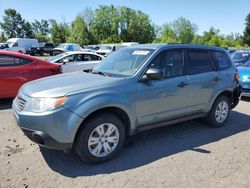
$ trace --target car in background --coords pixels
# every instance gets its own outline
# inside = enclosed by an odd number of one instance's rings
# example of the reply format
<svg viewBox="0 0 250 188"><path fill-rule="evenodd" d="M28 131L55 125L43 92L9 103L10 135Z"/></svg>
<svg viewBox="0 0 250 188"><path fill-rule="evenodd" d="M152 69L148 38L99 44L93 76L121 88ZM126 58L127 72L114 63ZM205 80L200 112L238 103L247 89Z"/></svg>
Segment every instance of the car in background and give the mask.
<svg viewBox="0 0 250 188"><path fill-rule="evenodd" d="M237 51L231 54L231 58L235 65L237 66L241 66L245 64L250 58L250 51Z"/></svg>
<svg viewBox="0 0 250 188"><path fill-rule="evenodd" d="M50 54L52 57L53 53L54 45L51 43L39 43L38 46L31 47L30 52L31 55L35 55L38 54L42 56L45 54Z"/></svg>
<svg viewBox="0 0 250 188"><path fill-rule="evenodd" d="M239 81L242 88L242 92L241 96L246 97L250 97L250 60L249 60L242 66L236 67L238 68L239 76Z"/></svg>
<svg viewBox="0 0 250 188"><path fill-rule="evenodd" d="M38 46L38 41L37 39L21 38L11 38L9 39L8 39L6 43L7 43L10 49L9 51L21 52L22 53L30 54L30 48L34 46Z"/></svg>
<svg viewBox="0 0 250 188"><path fill-rule="evenodd" d="M49 76L62 73L61 72L61 66L57 64L44 61L30 56L14 52L0 51L0 99L7 98L14 98L22 85L32 80Z"/></svg>
<svg viewBox="0 0 250 188"><path fill-rule="evenodd" d="M60 44L55 48L53 50L53 55L57 55L65 52L72 51L81 51L82 49L79 44L69 43L62 43L64 44Z"/></svg>
<svg viewBox="0 0 250 188"><path fill-rule="evenodd" d="M83 46L82 51L91 52L96 52L96 48L95 48L91 46Z"/></svg>
<svg viewBox="0 0 250 188"><path fill-rule="evenodd" d="M114 157L121 149L125 140L139 132L197 118L203 118L209 126L217 128L225 125L229 117L231 109L239 103L240 90L238 84L238 73L225 50L221 48L195 45L183 45L151 44L149 45L138 45L121 49L111 54L101 62L99 66L89 73L79 72L72 74L67 74L43 79L27 84L19 90L18 96L14 100L12 109L16 122L25 134L34 142L44 147L68 151L73 148L83 161L97 163L104 162Z"/></svg>
<svg viewBox="0 0 250 188"><path fill-rule="evenodd" d="M67 52L48 58L47 61L60 64L62 67L62 69L63 73L70 72L85 71L89 71L96 67L99 63L104 57L95 53L82 51L74 51L70 52Z"/></svg>
<svg viewBox="0 0 250 188"><path fill-rule="evenodd" d="M99 49L99 50L96 51L97 54L101 55L106 57L107 56L111 53L127 46L122 45L118 44L120 45L101 45Z"/></svg>
<svg viewBox="0 0 250 188"><path fill-rule="evenodd" d="M10 48L8 44L9 43L0 43L0 50L9 51L17 52L20 53L24 53L25 51L25 49L20 47L18 48Z"/></svg>

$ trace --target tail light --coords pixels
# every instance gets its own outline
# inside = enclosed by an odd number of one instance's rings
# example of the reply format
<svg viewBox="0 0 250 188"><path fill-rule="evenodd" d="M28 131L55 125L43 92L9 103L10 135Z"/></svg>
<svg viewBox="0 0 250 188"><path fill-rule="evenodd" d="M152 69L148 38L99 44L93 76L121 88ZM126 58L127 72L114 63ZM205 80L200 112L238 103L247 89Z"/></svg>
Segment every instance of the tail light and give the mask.
<svg viewBox="0 0 250 188"><path fill-rule="evenodd" d="M62 67L60 66L58 66L54 68L49 69L55 74L59 74L62 73Z"/></svg>
<svg viewBox="0 0 250 188"><path fill-rule="evenodd" d="M237 70L236 70L234 74L234 77L237 82L239 81L239 74Z"/></svg>

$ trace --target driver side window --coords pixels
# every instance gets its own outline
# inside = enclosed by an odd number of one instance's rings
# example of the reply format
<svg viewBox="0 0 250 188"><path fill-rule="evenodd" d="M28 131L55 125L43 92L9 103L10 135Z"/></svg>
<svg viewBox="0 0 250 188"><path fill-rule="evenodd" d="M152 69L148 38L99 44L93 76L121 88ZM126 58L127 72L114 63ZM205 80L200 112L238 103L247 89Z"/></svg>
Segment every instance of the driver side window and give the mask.
<svg viewBox="0 0 250 188"><path fill-rule="evenodd" d="M183 74L183 65L182 50L166 50L157 55L155 59L152 62L150 66L150 68L153 68L162 69L163 73L165 78L168 78L182 76Z"/></svg>
<svg viewBox="0 0 250 188"><path fill-rule="evenodd" d="M62 58L60 62L62 63L66 60L68 60L68 62L74 62L75 60L75 55L70 55L66 57L63 58L63 60Z"/></svg>

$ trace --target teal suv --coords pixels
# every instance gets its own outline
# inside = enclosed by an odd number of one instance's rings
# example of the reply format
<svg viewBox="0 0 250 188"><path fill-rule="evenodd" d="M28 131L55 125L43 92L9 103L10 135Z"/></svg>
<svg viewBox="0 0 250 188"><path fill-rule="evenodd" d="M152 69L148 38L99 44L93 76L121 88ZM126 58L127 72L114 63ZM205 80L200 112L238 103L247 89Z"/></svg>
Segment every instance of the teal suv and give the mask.
<svg viewBox="0 0 250 188"><path fill-rule="evenodd" d="M238 73L225 50L221 48L204 46L175 44L150 44L148 45L140 45L124 48L111 54L90 72L78 72L49 77L27 83L21 88L13 103L13 111L17 124L32 141L44 147L62 150L74 149L81 159L90 162L103 162L115 156L123 146L125 139L141 131L196 118L204 118L210 127L222 127L228 119L230 112L239 102L240 90L238 83Z"/></svg>

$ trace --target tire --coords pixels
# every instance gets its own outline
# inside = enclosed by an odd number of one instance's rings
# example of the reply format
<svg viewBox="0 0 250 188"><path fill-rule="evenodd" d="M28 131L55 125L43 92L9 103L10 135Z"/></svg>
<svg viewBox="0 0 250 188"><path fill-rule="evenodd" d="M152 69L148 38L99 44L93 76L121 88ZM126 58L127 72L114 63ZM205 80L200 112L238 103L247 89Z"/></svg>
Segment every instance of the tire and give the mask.
<svg viewBox="0 0 250 188"><path fill-rule="evenodd" d="M76 152L82 161L86 162L95 163L101 163L111 159L120 151L124 143L125 137L125 129L123 124L121 120L115 115L111 113L105 112L103 113L99 113L94 116L82 125L78 133L74 144L74 148ZM113 131L110 137L105 138L104 135L100 136L97 130L104 130L103 134L108 132L109 128ZM118 140L113 139L114 142L110 142L104 139L117 138L118 134ZM90 142L92 137L93 143ZM108 153L108 148L110 149Z"/></svg>
<svg viewBox="0 0 250 188"><path fill-rule="evenodd" d="M209 113L209 114L206 119L206 122L208 125L209 126L217 128L222 127L227 121L230 114L231 108L231 104L229 98L225 96L219 96L215 101ZM222 109L224 110L221 110Z"/></svg>

